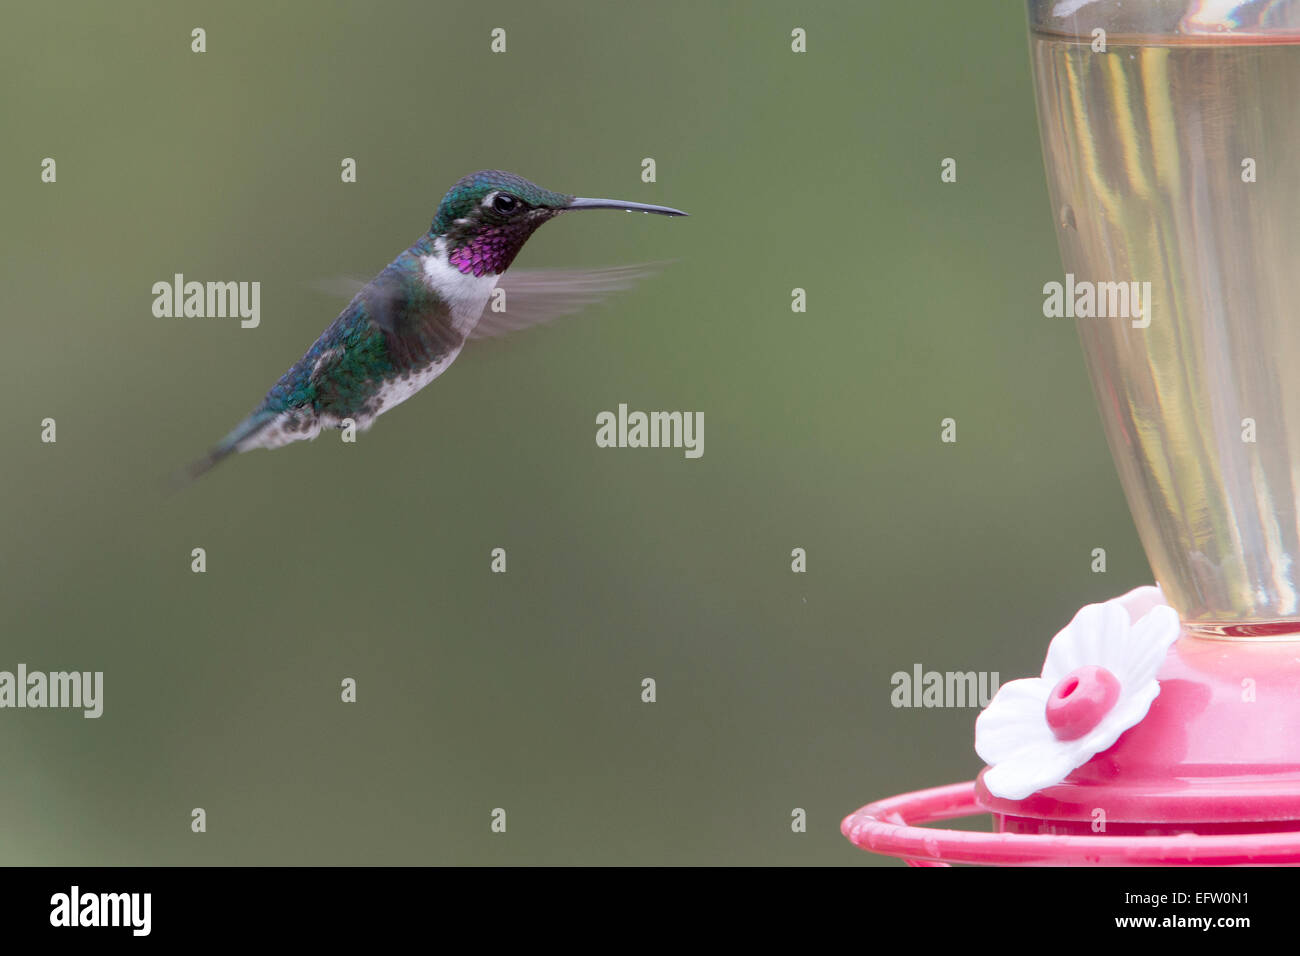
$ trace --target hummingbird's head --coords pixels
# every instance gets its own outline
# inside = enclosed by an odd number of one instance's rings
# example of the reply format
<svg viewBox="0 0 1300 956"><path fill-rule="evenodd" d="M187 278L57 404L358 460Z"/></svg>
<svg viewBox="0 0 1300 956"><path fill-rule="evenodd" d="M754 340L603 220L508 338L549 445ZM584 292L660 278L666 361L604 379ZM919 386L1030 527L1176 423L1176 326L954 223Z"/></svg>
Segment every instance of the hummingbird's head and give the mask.
<svg viewBox="0 0 1300 956"><path fill-rule="evenodd" d="M445 239L448 262L463 273L479 276L504 272L532 233L546 221L563 212L576 209L609 208L681 216L687 215L676 209L624 201L582 198L550 191L512 173L496 170L484 170L466 176L453 185L442 199L430 231L432 235Z"/></svg>

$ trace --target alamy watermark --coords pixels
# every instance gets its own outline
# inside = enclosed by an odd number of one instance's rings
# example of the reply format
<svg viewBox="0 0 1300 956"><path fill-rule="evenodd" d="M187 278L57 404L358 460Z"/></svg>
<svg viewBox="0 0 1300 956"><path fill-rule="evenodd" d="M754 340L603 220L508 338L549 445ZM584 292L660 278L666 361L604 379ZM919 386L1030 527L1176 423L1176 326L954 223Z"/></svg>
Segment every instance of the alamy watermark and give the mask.
<svg viewBox="0 0 1300 956"><path fill-rule="evenodd" d="M1108 282L1076 281L1073 273L1067 273L1064 284L1054 281L1045 284L1042 291L1045 297L1042 314L1047 317L1086 318L1131 318L1133 328L1147 329L1151 322L1151 282Z"/></svg>
<svg viewBox="0 0 1300 956"><path fill-rule="evenodd" d="M682 448L686 458L699 458L704 454L703 432L703 412L657 411L629 411L626 403L620 403L617 412L602 411L596 416L597 432L595 437L596 445L602 448Z"/></svg>
<svg viewBox="0 0 1300 956"><path fill-rule="evenodd" d="M118 927L131 928L134 936L148 936L151 931L151 892L111 893L82 892L78 885L71 885L69 893L57 893L51 896L50 925L58 928L95 927Z"/></svg>
<svg viewBox="0 0 1300 956"><path fill-rule="evenodd" d="M183 274L177 273L170 282L164 280L153 283L152 293L155 297L152 308L153 316L161 318L240 318L242 328L256 328L260 323L260 281L207 281L185 281Z"/></svg>
<svg viewBox="0 0 1300 956"><path fill-rule="evenodd" d="M998 672L971 671L961 672L925 671L920 663L915 663L911 672L897 671L891 677L891 705L896 708L946 708L987 707L1000 686Z"/></svg>
<svg viewBox="0 0 1300 956"><path fill-rule="evenodd" d="M84 718L99 718L103 711L103 672L54 672L28 671L25 663L19 663L16 672L0 671L0 708L59 708L82 709Z"/></svg>

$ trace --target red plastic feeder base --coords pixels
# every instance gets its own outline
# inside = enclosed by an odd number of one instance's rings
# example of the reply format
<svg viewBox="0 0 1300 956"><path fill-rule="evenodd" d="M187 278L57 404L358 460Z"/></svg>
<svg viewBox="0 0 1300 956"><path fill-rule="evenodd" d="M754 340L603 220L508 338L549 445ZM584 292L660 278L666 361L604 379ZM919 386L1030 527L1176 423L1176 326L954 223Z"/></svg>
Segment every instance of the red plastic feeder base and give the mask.
<svg viewBox="0 0 1300 956"><path fill-rule="evenodd" d="M841 832L858 847L876 853L903 858L911 866L938 866L957 864L1058 866L1300 865L1300 830L1244 833L1195 833L1187 831L1157 835L1131 835L1113 831L1108 835L1083 835L1013 832L980 833L923 827L916 824L973 816L989 812L976 801L976 782L970 781L891 797L865 806L842 820Z"/></svg>
<svg viewBox="0 0 1300 956"><path fill-rule="evenodd" d="M840 829L853 844L870 851L903 858L912 864L1067 865L1143 866L1300 864L1300 642L1215 641L1186 635L1173 645L1159 675L1161 691L1144 720L1060 783L1018 801L996 798L978 780L901 795L872 803L845 818ZM927 828L917 824L977 815L991 812L996 833L984 833Z"/></svg>

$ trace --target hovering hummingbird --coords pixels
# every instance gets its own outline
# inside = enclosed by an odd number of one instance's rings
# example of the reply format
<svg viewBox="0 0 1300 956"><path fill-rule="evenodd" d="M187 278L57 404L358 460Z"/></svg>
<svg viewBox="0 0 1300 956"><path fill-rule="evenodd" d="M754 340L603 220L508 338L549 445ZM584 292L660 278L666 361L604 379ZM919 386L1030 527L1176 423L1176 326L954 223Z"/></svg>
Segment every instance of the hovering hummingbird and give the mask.
<svg viewBox="0 0 1300 956"><path fill-rule="evenodd" d="M505 279L503 275L535 229L565 211L588 209L616 209L685 217L679 209L627 201L583 198L553 192L509 172L490 170L472 173L454 184L442 199L430 229L361 289L306 353L274 385L258 407L188 471L188 478L197 478L233 453L315 438L324 427L340 427L350 418L359 430L433 381L451 365L469 339L496 336L570 313L646 275L642 267L618 267L580 272L517 272ZM484 312L497 286L506 291L504 312Z"/></svg>

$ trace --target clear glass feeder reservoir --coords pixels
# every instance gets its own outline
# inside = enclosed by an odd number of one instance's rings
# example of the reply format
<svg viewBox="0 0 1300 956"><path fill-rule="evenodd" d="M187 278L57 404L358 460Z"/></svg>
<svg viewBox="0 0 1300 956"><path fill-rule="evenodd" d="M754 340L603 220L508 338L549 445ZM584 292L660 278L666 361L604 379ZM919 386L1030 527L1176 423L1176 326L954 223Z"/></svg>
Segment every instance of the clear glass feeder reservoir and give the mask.
<svg viewBox="0 0 1300 956"><path fill-rule="evenodd" d="M1300 633L1300 266L1300 2L1031 0L1031 51L1044 156L1063 263L1061 314L1074 314L1108 440L1146 553L1170 603L1193 633L1236 637Z"/></svg>

